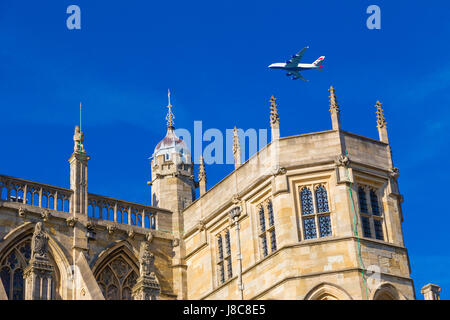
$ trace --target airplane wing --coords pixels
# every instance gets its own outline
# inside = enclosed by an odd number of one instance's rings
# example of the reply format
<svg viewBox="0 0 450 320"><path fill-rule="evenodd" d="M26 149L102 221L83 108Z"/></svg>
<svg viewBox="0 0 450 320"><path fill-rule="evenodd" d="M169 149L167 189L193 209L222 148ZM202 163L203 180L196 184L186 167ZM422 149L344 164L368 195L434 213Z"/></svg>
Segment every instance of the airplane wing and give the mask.
<svg viewBox="0 0 450 320"><path fill-rule="evenodd" d="M309 47L308 46L304 48L295 55L288 61L286 62L286 66L287 68L292 67L297 67L297 66L302 58L304 54Z"/></svg>
<svg viewBox="0 0 450 320"><path fill-rule="evenodd" d="M293 80L300 79L304 81L309 81L303 77L299 72L295 71L290 71L290 72L293 76L292 80L293 78Z"/></svg>

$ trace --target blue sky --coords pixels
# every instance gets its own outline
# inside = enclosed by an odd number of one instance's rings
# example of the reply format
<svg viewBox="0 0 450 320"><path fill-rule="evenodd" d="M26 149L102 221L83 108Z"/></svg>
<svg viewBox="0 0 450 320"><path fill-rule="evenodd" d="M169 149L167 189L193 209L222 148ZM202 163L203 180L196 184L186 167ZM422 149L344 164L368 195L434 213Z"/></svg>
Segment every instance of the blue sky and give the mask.
<svg viewBox="0 0 450 320"><path fill-rule="evenodd" d="M89 165L89 192L150 204L150 191L146 183L150 175L149 157L165 133L167 89L171 88L176 127L192 130L194 120L203 120L203 128L269 128L269 97L274 94L278 99L282 136L331 129L328 107L328 87L334 85L340 105L343 129L377 139L374 104L378 100L383 101L395 166L400 169L399 187L405 199L403 204L405 245L408 249L417 298L422 299L420 288L429 282L442 286L442 299L449 299L450 278L446 269L450 264L448 244L448 227L450 220L446 203L449 174L448 167L450 128L450 56L448 2L373 1L203 1L73 1L0 1L0 88L1 126L0 173L65 187L69 187L69 166L67 161L73 149L73 128L78 122L79 102L84 101L83 129L86 137L85 146L91 158ZM266 69L270 63L284 61L306 45L311 46L304 57L305 63L325 54L324 72L304 72L309 83L289 80L282 72ZM67 30L66 25L66 9L71 3L81 7L81 30ZM381 30L366 29L366 7L375 3L381 7ZM209 188L232 170L230 165L208 165L207 170Z"/></svg>

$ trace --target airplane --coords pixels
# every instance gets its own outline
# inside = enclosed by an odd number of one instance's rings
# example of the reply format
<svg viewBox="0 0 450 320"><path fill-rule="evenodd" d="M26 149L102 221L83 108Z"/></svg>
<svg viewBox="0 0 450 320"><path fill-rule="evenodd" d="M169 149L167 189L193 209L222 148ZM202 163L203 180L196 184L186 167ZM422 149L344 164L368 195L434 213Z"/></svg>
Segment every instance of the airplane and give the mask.
<svg viewBox="0 0 450 320"><path fill-rule="evenodd" d="M281 69L287 71L286 76L292 76L292 79L295 80L300 79L304 81L308 81L301 75L299 71L315 69L322 71L322 64L326 56L321 56L315 61L311 64L307 64L299 63L303 56L305 52L309 47L308 45L295 55L291 56L293 57L285 63L274 63L268 66L269 68L274 69Z"/></svg>

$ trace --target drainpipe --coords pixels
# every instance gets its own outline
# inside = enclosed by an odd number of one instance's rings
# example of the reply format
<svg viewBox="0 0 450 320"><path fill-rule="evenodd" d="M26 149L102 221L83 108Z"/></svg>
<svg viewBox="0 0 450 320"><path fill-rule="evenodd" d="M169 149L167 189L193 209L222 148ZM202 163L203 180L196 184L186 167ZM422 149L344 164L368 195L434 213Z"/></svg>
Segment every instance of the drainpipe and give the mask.
<svg viewBox="0 0 450 320"><path fill-rule="evenodd" d="M241 253L240 236L240 225L238 221L241 212L241 208L238 206L236 207L230 211L230 216L233 221L236 228L236 232L237 254L238 276L238 288L240 291L241 300L244 300L244 296L243 293L244 287L242 281L242 257Z"/></svg>

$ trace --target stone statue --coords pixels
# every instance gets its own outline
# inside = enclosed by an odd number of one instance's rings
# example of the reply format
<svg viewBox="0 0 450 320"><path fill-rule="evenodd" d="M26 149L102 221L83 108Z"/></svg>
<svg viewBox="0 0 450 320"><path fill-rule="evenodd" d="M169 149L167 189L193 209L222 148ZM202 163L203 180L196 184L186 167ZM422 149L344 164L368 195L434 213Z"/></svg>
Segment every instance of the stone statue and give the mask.
<svg viewBox="0 0 450 320"><path fill-rule="evenodd" d="M35 227L35 229L32 238L31 247L32 253L31 258L34 259L47 260L48 246L48 236L43 230L42 222L38 222Z"/></svg>
<svg viewBox="0 0 450 320"><path fill-rule="evenodd" d="M81 131L80 127L79 126L75 126L75 132L73 137L74 143L74 151L77 152L84 152L84 147L82 143L84 140L84 135Z"/></svg>
<svg viewBox="0 0 450 320"><path fill-rule="evenodd" d="M146 241L143 246L140 262L140 276L143 277L151 277L152 270L154 261L154 256L150 251L150 244Z"/></svg>
<svg viewBox="0 0 450 320"><path fill-rule="evenodd" d="M134 300L151 300L155 299L159 294L160 290L160 286L158 280L154 271L154 255L150 251L150 243L146 241L141 245L140 262L140 274L135 285L132 289L132 296Z"/></svg>

